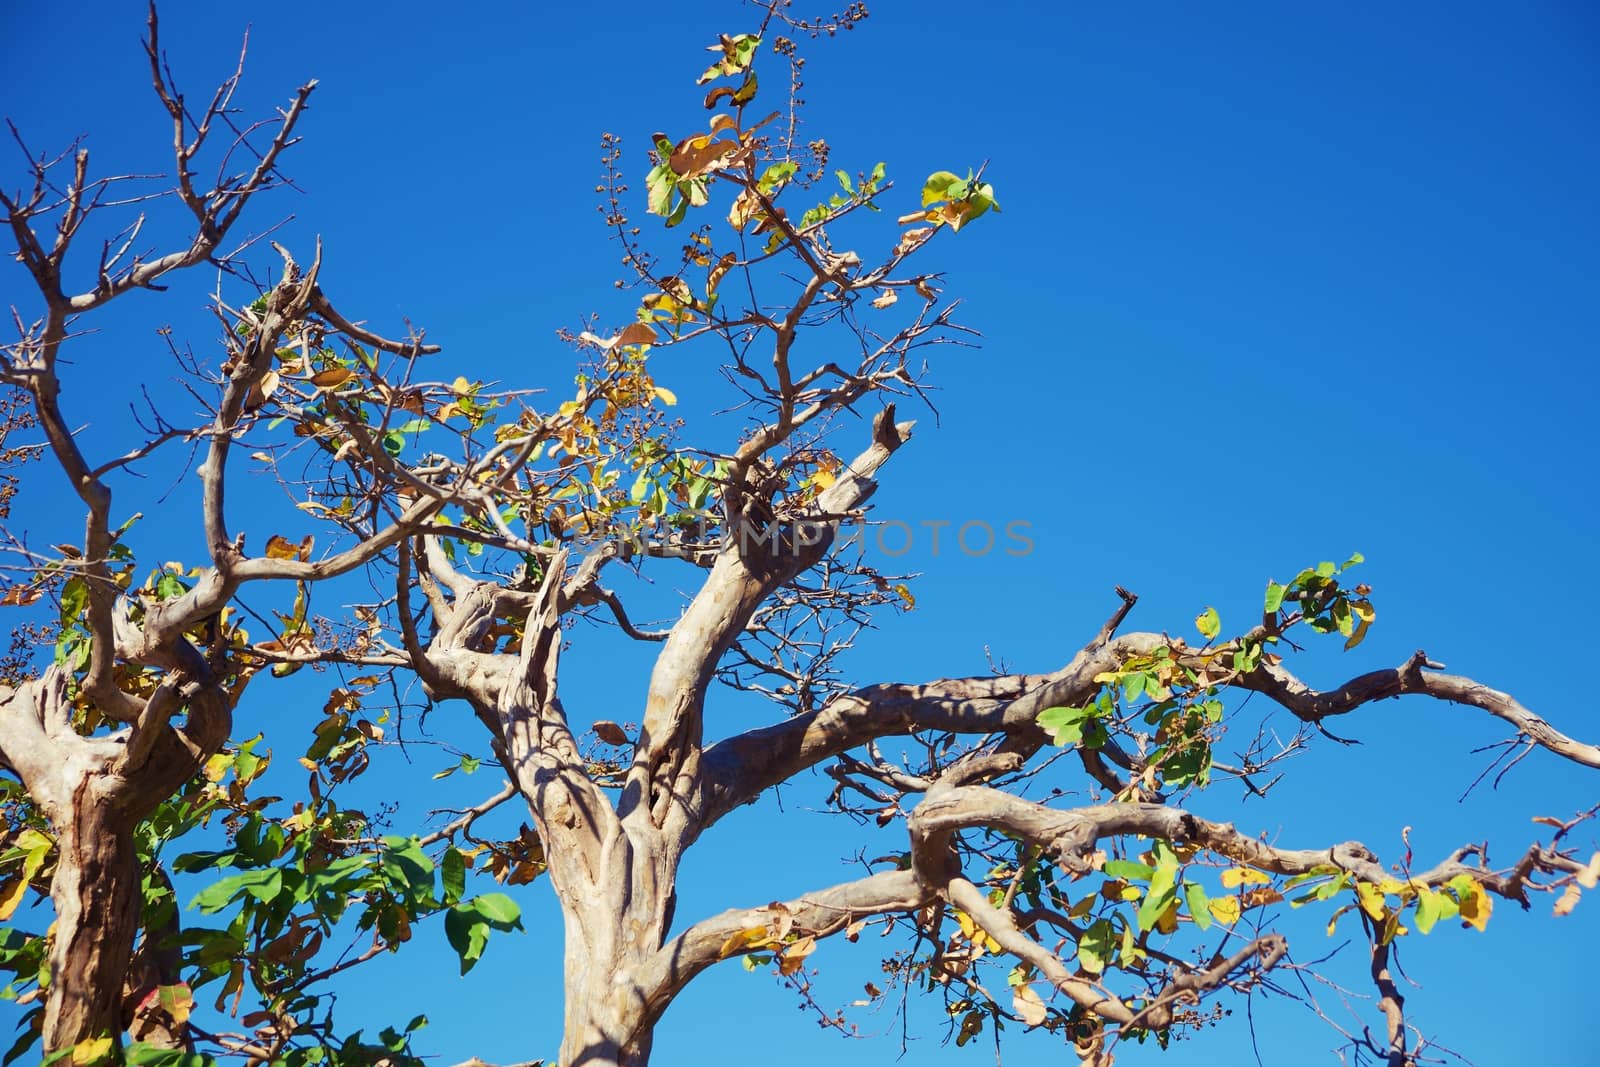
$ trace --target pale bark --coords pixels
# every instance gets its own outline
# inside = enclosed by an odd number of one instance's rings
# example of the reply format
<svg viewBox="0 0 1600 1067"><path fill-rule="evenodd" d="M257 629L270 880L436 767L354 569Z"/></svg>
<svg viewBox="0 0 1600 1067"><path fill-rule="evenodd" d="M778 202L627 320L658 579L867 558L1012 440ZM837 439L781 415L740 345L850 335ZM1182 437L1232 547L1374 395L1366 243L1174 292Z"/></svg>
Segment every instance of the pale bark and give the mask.
<svg viewBox="0 0 1600 1067"><path fill-rule="evenodd" d="M73 730L70 677L53 666L39 679L0 695L0 763L18 775L52 827L58 848L51 895L56 914L43 1035L46 1053L72 1047L82 1040L106 1036L121 1040L121 998L140 919L141 875L133 842L133 828L223 745L231 725L231 698L214 685L181 682L181 673L173 671L146 702L141 720L108 737L81 737ZM182 727L169 721L181 705L188 709Z"/></svg>

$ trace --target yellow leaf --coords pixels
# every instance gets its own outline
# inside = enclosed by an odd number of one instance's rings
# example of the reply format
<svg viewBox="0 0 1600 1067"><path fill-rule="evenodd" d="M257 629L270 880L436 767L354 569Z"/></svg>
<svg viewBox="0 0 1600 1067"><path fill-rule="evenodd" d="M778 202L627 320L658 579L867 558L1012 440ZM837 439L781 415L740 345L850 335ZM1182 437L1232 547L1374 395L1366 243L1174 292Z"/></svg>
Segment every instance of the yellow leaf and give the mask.
<svg viewBox="0 0 1600 1067"><path fill-rule="evenodd" d="M753 948L767 944L769 940L768 926L762 925L739 930L728 936L719 949L719 959L725 959Z"/></svg>
<svg viewBox="0 0 1600 1067"><path fill-rule="evenodd" d="M1208 907L1212 915L1217 921L1226 925L1234 924L1239 920L1242 910L1238 896L1230 896L1216 897L1208 899Z"/></svg>
<svg viewBox="0 0 1600 1067"><path fill-rule="evenodd" d="M111 1036L85 1039L72 1047L71 1062L75 1065L89 1065L101 1063L109 1056L113 1048L114 1042Z"/></svg>
<svg viewBox="0 0 1600 1067"><path fill-rule="evenodd" d="M209 758L204 766L203 771L204 776L208 781L213 783L220 782L227 772L232 763L232 757L224 754L218 754Z"/></svg>
<svg viewBox="0 0 1600 1067"><path fill-rule="evenodd" d="M672 391L659 385L654 387L653 391L655 396L661 400L666 406L675 406L677 403L677 397Z"/></svg>
<svg viewBox="0 0 1600 1067"><path fill-rule="evenodd" d="M1460 914L1462 919L1480 931L1484 931L1493 909L1493 898L1480 886L1474 883L1474 891L1460 902Z"/></svg>
<svg viewBox="0 0 1600 1067"><path fill-rule="evenodd" d="M0 921L8 920L18 906L25 895L28 888L28 880L19 876L9 879L0 885Z"/></svg>
<svg viewBox="0 0 1600 1067"><path fill-rule="evenodd" d="M456 396L465 396L472 392L474 388L474 384L463 376L458 376L451 385L452 390Z"/></svg>
<svg viewBox="0 0 1600 1067"><path fill-rule="evenodd" d="M266 547L267 558L283 560L295 559L298 555L298 547L286 538L279 535L274 535L268 539Z"/></svg>
<svg viewBox="0 0 1600 1067"><path fill-rule="evenodd" d="M302 811L283 820L281 824L285 830L293 832L302 832L309 829L314 824L315 818L312 811Z"/></svg>
<svg viewBox="0 0 1600 1067"><path fill-rule="evenodd" d="M13 847L30 852L45 850L54 845L54 839L36 829L30 827L22 831L15 840Z"/></svg>
<svg viewBox="0 0 1600 1067"><path fill-rule="evenodd" d="M1226 888L1235 888L1243 884L1264 884L1270 882L1270 877L1264 872L1250 868L1232 868L1223 872L1221 876L1221 884Z"/></svg>
<svg viewBox="0 0 1600 1067"><path fill-rule="evenodd" d="M914 608L916 604L915 598L905 584L897 584L893 587L893 591L899 595L905 603L908 609Z"/></svg>
<svg viewBox="0 0 1600 1067"><path fill-rule="evenodd" d="M1013 988L1013 1007L1017 1016L1030 1026L1041 1025L1048 1017L1047 1009L1038 995L1029 985L1023 984Z"/></svg>
<svg viewBox="0 0 1600 1067"><path fill-rule="evenodd" d="M1360 882L1356 887L1358 897L1362 910L1374 920L1381 921L1385 918L1386 913L1385 898L1383 891L1376 885L1370 883Z"/></svg>
<svg viewBox="0 0 1600 1067"><path fill-rule="evenodd" d="M836 479L835 475L831 472L825 469L818 469L811 477L810 481L820 489L825 490L829 488L835 483Z"/></svg>

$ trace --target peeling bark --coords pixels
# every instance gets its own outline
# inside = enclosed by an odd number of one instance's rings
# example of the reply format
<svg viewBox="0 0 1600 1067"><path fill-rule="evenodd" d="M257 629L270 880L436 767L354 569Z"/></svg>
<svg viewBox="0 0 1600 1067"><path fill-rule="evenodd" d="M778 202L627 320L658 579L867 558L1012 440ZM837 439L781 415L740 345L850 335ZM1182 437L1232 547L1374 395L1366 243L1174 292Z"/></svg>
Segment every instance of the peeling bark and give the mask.
<svg viewBox="0 0 1600 1067"><path fill-rule="evenodd" d="M50 955L50 979L42 1037L47 1051L70 1048L86 1039L121 1033L121 993L140 919L140 874L132 836L133 823L95 779L86 777L76 789L68 809L51 819L57 835L58 859L50 894L56 911L55 936Z"/></svg>

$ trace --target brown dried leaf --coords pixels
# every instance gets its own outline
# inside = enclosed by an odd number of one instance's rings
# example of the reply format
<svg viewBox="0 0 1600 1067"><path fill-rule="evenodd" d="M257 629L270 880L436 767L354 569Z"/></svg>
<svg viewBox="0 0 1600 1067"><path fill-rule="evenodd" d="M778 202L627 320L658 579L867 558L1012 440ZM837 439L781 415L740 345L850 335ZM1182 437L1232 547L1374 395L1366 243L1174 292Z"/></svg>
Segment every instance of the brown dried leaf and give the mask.
<svg viewBox="0 0 1600 1067"><path fill-rule="evenodd" d="M355 371L349 368L337 367L321 371L311 377L310 383L319 389L333 389L349 381L356 376Z"/></svg>
<svg viewBox="0 0 1600 1067"><path fill-rule="evenodd" d="M912 253L930 238L935 231L930 227L920 227L908 230L901 236L896 248L896 255L903 257Z"/></svg>
<svg viewBox="0 0 1600 1067"><path fill-rule="evenodd" d="M783 949L779 962L779 973L786 976L793 974L800 970L806 957L816 950L816 940L814 936L808 935L790 944Z"/></svg>
<svg viewBox="0 0 1600 1067"><path fill-rule="evenodd" d="M594 732L601 742L609 745L622 746L630 743L630 739L624 730L617 723L606 720L598 720L593 725Z"/></svg>
<svg viewBox="0 0 1600 1067"><path fill-rule="evenodd" d="M657 332L647 323L635 322L627 327L611 342L607 346L608 348L620 345L655 344L658 339Z"/></svg>
<svg viewBox="0 0 1600 1067"><path fill-rule="evenodd" d="M1594 889L1600 881L1600 851L1596 851L1591 858L1583 871L1577 873L1576 877L1579 884L1585 889Z"/></svg>
<svg viewBox="0 0 1600 1067"><path fill-rule="evenodd" d="M1280 902L1284 899L1281 893L1270 887L1264 887L1259 889L1249 890L1241 895L1241 903L1244 908L1258 907Z"/></svg>
<svg viewBox="0 0 1600 1067"><path fill-rule="evenodd" d="M709 294L715 294L722 279L737 261L735 254L730 252L724 254L710 269L708 273L707 290Z"/></svg>
<svg viewBox="0 0 1600 1067"><path fill-rule="evenodd" d="M1563 916L1571 913L1581 898L1582 890L1575 884L1569 884L1554 906L1553 914L1557 916Z"/></svg>
<svg viewBox="0 0 1600 1067"><path fill-rule="evenodd" d="M780 941L787 936L793 925L793 915L783 903L773 902L767 906L767 910L771 913L772 917L768 920L768 930L772 941Z"/></svg>

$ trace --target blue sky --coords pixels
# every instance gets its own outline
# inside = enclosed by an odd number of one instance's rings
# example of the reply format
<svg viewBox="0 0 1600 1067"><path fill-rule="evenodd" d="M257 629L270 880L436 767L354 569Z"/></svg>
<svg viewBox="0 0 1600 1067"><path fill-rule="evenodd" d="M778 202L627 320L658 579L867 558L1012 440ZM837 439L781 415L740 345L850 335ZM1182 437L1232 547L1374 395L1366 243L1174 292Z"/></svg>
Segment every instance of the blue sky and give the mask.
<svg viewBox="0 0 1600 1067"><path fill-rule="evenodd" d="M1142 595L1130 626L1179 631L1207 603L1243 625L1267 577L1361 550L1380 614L1370 640L1345 657L1314 652L1303 669L1324 685L1422 648L1592 741L1592 554L1600 539L1593 402L1600 351L1600 20L1587 4L970 5L881 3L860 30L809 49L809 122L851 171L886 159L908 203L923 174L987 163L1003 210L936 252L982 349L940 351L931 366L938 410L894 463L876 503L882 518L1030 524L1031 554L969 556L920 534L903 565L922 572L915 612L883 621L851 664L861 682L983 672L986 647L1022 670L1056 666L1094 632L1122 584ZM316 234L328 250L322 281L341 306L391 330L406 316L446 346L444 371L564 389L573 363L554 330L628 314L611 285L618 255L594 209L601 131L623 134L641 199L645 135L696 120L703 45L753 20L733 2L650 5L331 5L314 15L256 4L165 4L165 46L195 96L231 68L241 27L253 22L247 105L271 106L309 76L322 82L290 169L301 189L260 205L258 225L295 215L277 237L306 255ZM1364 746L1314 748L1265 804L1213 789L1196 809L1299 847L1359 838L1393 858L1406 824L1421 858L1486 838L1502 862L1528 844L1532 815L1565 815L1595 802L1595 776L1535 753L1500 785L1457 801L1488 758L1470 751L1503 735L1481 712L1409 701L1366 708L1338 726ZM1405 944L1411 1021L1482 1065L1535 1055L1548 1064L1586 1063L1589 968L1573 946L1596 943L1597 903L1556 921L1542 899L1526 918L1502 906L1486 934L1444 929ZM161 170L168 131L143 70L141 4L88 0L66 16L39 4L0 10L3 110L38 149L82 133L105 170ZM340 1009L387 1022L427 1009L439 1062L551 1054L559 1038L559 924L543 884L524 894L530 935L493 943L478 970L459 980L439 932L365 972ZM840 857L894 845L811 811L823 790L805 780L709 834L686 864L680 918L783 897L850 876ZM770 1063L879 1063L898 1054L898 1025L886 1014L861 1020L884 1038L851 1043L817 1030L771 980L728 965L690 988L658 1031L658 1064L758 1054ZM121 302L83 342L68 409L109 442L124 427L131 380L172 377L153 327L169 322L204 350L206 277ZM644 692L636 653L579 637L564 680L569 704L625 720ZM1263 1063L1335 1047L1337 1036L1297 1004L1255 1005ZM1192 1063L1239 1063L1251 1041L1239 1003L1231 1020L1168 1054ZM716 401L713 367L671 353L655 375L694 405ZM843 1000L873 973L869 949L827 945L815 958ZM910 1062L959 1062L991 1051L940 1047L938 1009L913 1011ZM486 772L419 804L407 784L433 766L368 783L422 810L494 790ZM1046 1038L1010 1044L1010 1064L1057 1063L1066 1052ZM264 729L308 730L316 708L262 707ZM711 726L729 731L767 712L760 704L722 701ZM1314 916L1294 932L1305 960L1333 947ZM23 500L27 522L50 523L53 486ZM0 270L0 303L27 302L26 276ZM1360 992L1356 944L1333 966ZM436 728L476 745L463 715ZM0 180L16 185L20 161L0 153Z"/></svg>

